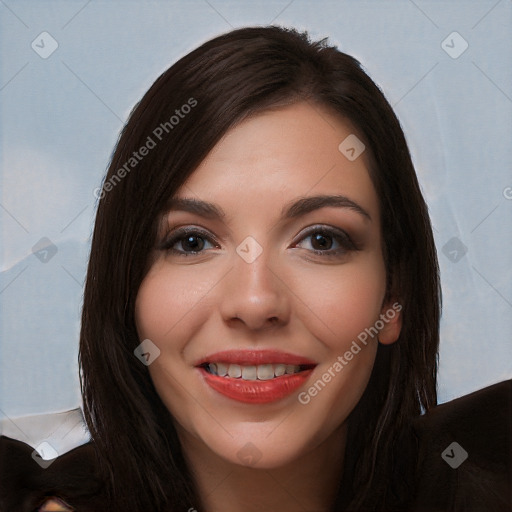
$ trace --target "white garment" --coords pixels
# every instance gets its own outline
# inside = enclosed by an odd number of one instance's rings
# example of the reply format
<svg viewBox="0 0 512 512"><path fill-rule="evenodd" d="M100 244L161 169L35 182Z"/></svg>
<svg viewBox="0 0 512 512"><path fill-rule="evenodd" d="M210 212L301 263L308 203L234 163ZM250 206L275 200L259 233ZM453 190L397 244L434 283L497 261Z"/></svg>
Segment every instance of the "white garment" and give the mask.
<svg viewBox="0 0 512 512"><path fill-rule="evenodd" d="M81 408L58 413L43 414L19 417L4 417L0 419L0 435L21 441L33 447L43 460L51 460L69 451L90 441L90 437Z"/></svg>

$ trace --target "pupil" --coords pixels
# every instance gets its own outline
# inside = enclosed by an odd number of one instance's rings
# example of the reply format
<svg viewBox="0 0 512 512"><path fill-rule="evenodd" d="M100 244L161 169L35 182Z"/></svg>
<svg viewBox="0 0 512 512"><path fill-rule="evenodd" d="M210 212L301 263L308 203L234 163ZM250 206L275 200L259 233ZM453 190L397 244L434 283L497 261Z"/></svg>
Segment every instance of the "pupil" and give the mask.
<svg viewBox="0 0 512 512"><path fill-rule="evenodd" d="M330 249L332 245L332 240L330 240L330 237L327 237L322 234L318 233L313 236L312 242L312 246L316 249Z"/></svg>
<svg viewBox="0 0 512 512"><path fill-rule="evenodd" d="M204 240L203 240L199 237L191 235L191 236L186 237L182 243L184 249L194 251L194 252L199 251L203 248L204 244Z"/></svg>

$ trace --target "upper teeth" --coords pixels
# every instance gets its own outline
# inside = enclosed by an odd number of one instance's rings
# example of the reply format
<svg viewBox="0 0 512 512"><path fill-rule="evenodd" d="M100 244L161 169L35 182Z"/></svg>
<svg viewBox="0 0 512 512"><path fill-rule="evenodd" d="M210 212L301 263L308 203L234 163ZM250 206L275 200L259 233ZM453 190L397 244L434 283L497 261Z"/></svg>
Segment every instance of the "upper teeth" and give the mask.
<svg viewBox="0 0 512 512"><path fill-rule="evenodd" d="M251 365L245 366L236 364L214 363L209 363L208 368L212 374L224 377L239 378L246 380L267 380L287 374L292 374L300 372L300 367L296 365L274 364Z"/></svg>

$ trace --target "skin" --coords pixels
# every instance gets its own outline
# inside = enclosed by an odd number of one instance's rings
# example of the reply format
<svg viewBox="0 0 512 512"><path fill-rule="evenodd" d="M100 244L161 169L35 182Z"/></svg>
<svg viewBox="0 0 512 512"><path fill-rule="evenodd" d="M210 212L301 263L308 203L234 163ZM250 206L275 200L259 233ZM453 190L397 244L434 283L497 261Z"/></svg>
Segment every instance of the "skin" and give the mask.
<svg viewBox="0 0 512 512"><path fill-rule="evenodd" d="M382 252L378 198L369 175L366 152L351 162L338 149L340 142L357 131L345 120L323 108L302 103L258 113L229 130L177 193L178 197L209 201L225 212L225 219L210 219L188 211L172 210L163 217L151 268L142 283L136 300L136 321L140 340L151 339L162 353L148 368L157 391L174 418L186 458L196 479L202 505L207 511L328 510L334 497L342 469L348 415L359 401L371 374L378 342L374 337L305 405L297 399L298 392L307 391L351 346L356 337L391 308L394 301L384 304L386 275ZM195 365L202 358L222 349L280 349L312 359L318 364L306 384L286 398L270 404L244 404L222 396L205 384ZM348 207L324 207L288 220L281 216L282 209L298 199L318 195L345 195L368 213L368 217ZM184 236L171 247L187 256L158 248L180 226L195 226L212 235L198 252L192 254ZM335 236L327 239L327 247L315 245L310 227L319 225L345 231L359 250L343 247ZM402 319L398 312L377 335L381 343L393 343L398 338ZM262 247L262 253L249 264L235 250L250 235ZM324 255L329 249L342 251L333 257Z"/></svg>

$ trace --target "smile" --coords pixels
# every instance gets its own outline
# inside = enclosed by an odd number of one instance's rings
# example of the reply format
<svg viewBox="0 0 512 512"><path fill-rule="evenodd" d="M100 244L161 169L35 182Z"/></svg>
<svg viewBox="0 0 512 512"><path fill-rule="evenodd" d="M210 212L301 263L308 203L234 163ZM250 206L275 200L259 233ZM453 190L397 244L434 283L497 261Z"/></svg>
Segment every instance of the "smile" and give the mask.
<svg viewBox="0 0 512 512"><path fill-rule="evenodd" d="M266 350L264 351L226 351L209 356L208 361L202 361L197 366L206 384L215 391L227 397L240 402L252 404L263 404L277 401L291 394L305 383L316 365L313 361L289 354L275 351Z"/></svg>

